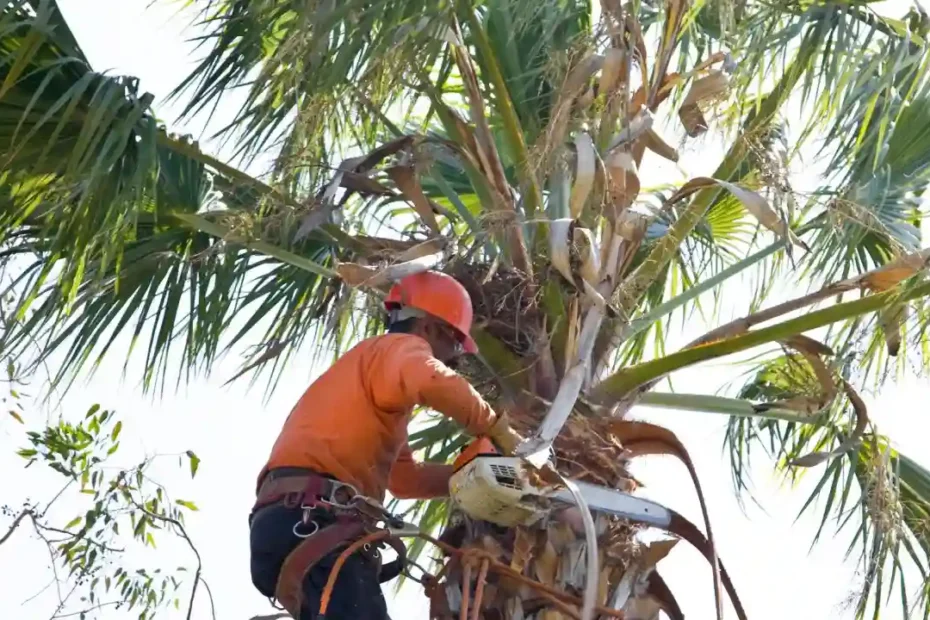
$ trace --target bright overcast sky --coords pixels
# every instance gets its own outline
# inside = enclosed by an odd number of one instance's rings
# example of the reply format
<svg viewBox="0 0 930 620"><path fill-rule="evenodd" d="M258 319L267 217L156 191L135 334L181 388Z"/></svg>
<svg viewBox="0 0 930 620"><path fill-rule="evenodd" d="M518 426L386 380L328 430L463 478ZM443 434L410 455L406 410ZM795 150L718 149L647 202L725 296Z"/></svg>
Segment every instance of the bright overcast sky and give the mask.
<svg viewBox="0 0 930 620"><path fill-rule="evenodd" d="M204 559L204 574L213 591L219 620L243 620L271 610L268 604L252 587L249 579L247 515L253 499L255 479L284 418L306 385L321 370L296 357L269 402L263 402L263 383L252 389L242 380L226 388L222 383L234 374L241 359L233 355L217 365L210 380L199 380L159 399L142 396L137 383L139 372L130 373L131 384L121 382L121 352L113 349L110 361L92 378L77 386L55 410L36 406L25 416L28 427L35 428L49 415L80 416L93 402L117 411L125 417L120 455L130 465L146 454L177 454L192 449L203 459L201 470L194 482L170 457L155 475L177 496L196 501L201 510L189 518L189 532ZM759 459L755 471L756 492L765 512L749 503L743 515L732 491L728 461L721 449L726 419L715 415L636 409L635 416L661 422L676 432L690 451L704 486L720 556L726 564L750 618L759 620L851 618L851 611L843 606L859 585L856 564L842 560L851 532L834 541L826 539L809 552L817 522L811 517L793 520L812 486L809 481L789 493L771 473L771 464ZM163 98L191 68L195 56L184 29L189 17L160 2L146 11L149 0L58 0L95 70L138 76L143 89ZM5 575L0 595L0 618L47 618L56 605L53 587L34 597L51 579L45 550L23 527L0 551L0 573ZM930 435L926 407L930 394L925 382L909 381L886 387L881 395L865 394L873 418L904 452L930 467L930 455L921 443ZM659 566L689 619L702 620L713 616L711 579L708 565L683 543ZM0 471L4 472L3 502L17 508L27 496L40 501L53 495L58 480L31 469L25 472L13 449L24 444L24 428L9 418L0 422ZM665 503L700 524L700 512L686 472L679 463L659 457L633 469L645 486L644 495ZM677 391L711 393L743 371L720 362L675 375ZM388 596L394 620L426 618L427 603L415 586ZM681 167L695 176L720 160L720 146L712 142L685 151ZM190 564L192 558L182 545L160 546L156 561L169 565ZM652 174L643 184L685 180L679 169L643 166ZM156 104L160 116L172 126L176 109ZM193 617L210 618L206 598L200 597ZM237 97L229 96L219 114L221 120L237 107ZM702 325L689 324L674 343L702 330ZM887 618L901 618L898 600L893 598ZM909 2L900 1L888 14L901 16ZM116 611L106 611L99 618L123 617ZM745 303L733 303L732 313L745 310Z"/></svg>

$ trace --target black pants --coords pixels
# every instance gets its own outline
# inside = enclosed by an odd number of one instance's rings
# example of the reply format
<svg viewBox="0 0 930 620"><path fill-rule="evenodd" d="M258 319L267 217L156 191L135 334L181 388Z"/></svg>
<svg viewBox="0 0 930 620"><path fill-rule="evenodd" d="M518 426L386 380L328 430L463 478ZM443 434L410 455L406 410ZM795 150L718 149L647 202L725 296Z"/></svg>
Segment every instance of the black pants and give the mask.
<svg viewBox="0 0 930 620"><path fill-rule="evenodd" d="M279 572L284 559L301 541L293 532L294 525L301 520L301 510L288 508L282 505L272 505L261 509L252 515L250 536L251 572L253 584L264 596L273 597ZM326 614L326 620L390 620L378 579L377 566L363 555L356 553L348 557L338 576ZM303 605L299 620L317 620L321 596L332 567L341 551L336 551L321 559L309 572L303 584Z"/></svg>

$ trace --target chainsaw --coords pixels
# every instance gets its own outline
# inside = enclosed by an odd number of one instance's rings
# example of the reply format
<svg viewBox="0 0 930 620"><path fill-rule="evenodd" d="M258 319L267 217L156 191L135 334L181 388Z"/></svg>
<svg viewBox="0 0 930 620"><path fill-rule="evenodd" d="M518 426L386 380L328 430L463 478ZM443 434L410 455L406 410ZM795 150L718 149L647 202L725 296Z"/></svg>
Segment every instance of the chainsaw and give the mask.
<svg viewBox="0 0 930 620"><path fill-rule="evenodd" d="M571 492L563 485L545 483L536 468L521 457L501 455L489 438L482 437L475 440L464 449L454 462L454 472L450 479L450 497L470 517L506 527L536 524L553 511L563 507L578 506ZM613 515L639 523L667 529L672 519L672 513L660 504L606 487L578 481L573 481L591 511Z"/></svg>
<svg viewBox="0 0 930 620"><path fill-rule="evenodd" d="M655 502L607 487L578 481L568 481L562 484L547 482L534 461L518 456L505 456L499 452L489 438L480 437L467 446L454 461L454 470L449 483L451 500L466 514L473 518L505 527L536 525L555 511L571 507L581 509L582 501L591 512L616 516L635 523L662 529L686 540L703 554L713 568L715 599L719 619L722 613L720 594L721 581L733 605L739 620L747 620L745 612L726 570L717 557L712 543L692 524L676 512ZM589 574L597 574L597 555L595 547L590 546L588 562ZM590 608L598 580L589 580L586 586L586 608ZM568 485L572 486L579 497L579 502ZM594 537L593 530L585 534Z"/></svg>

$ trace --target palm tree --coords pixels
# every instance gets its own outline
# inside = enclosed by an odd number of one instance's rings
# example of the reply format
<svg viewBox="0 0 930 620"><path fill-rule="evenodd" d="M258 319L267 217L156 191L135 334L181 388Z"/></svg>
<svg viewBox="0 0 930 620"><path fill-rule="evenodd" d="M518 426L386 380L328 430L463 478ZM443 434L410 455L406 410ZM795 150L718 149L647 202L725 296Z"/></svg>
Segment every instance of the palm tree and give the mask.
<svg viewBox="0 0 930 620"><path fill-rule="evenodd" d="M121 334L145 339L145 386L163 389L180 346L179 381L206 371L224 350L260 340L243 372L266 372L270 384L308 336L322 356L381 329L379 298L392 277L431 265L464 282L474 301L481 354L460 369L525 432L553 429L557 474L627 489L637 486L625 468L630 459L657 453L677 455L689 468L700 497L698 478L682 445L667 429L629 420L630 407L642 403L730 416L728 439L738 489L751 446L763 447L794 475L824 463L815 494L825 499L824 519L843 517L867 569L858 618L895 590L907 613L930 615L930 474L891 447L870 421L858 389L910 364L927 365L924 267L930 251L921 248L921 196L930 180L930 94L927 16L915 8L901 21L878 15L866 0L806 1L571 0L397 1L202 0L205 57L174 95L187 98L186 116L204 112L233 87L249 93L235 121L224 130L241 162L274 149L275 167L260 179L211 156L161 123L134 79L94 73L53 0L13 0L0 11L0 122L3 256L10 281L2 354L23 364L62 355L54 383L65 384L106 356ZM589 543L565 525L502 530L432 501L413 508L424 529L442 529L463 548L483 546L521 573L569 593L568 608L497 581L482 592L487 617L575 617L585 583L596 583L597 604L625 610L628 618L682 615L655 568L670 544L637 542L638 525L598 516L599 575L591 575L582 560ZM753 372L732 397L653 391L662 379L680 368L752 350ZM711 294L717 303L753 273L764 283L742 299L748 313L667 354L670 319L703 310ZM679 160L670 133L709 153L714 135L727 145L714 172L677 186L646 186L647 171ZM417 415L410 441L427 458L446 461L467 441L451 421ZM433 601L439 617L455 617L477 571L458 563L446 575L452 585ZM820 164L819 187L804 193L793 188L789 164L812 152ZM701 545L717 575L716 555L694 525L677 521L671 532ZM906 582L904 566L916 567L923 583Z"/></svg>

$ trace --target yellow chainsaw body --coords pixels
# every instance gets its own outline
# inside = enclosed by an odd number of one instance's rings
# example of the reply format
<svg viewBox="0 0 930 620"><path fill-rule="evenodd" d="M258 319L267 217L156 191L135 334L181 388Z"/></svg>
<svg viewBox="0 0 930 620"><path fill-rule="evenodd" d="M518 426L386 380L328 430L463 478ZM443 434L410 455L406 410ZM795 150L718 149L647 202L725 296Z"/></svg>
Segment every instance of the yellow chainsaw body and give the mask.
<svg viewBox="0 0 930 620"><path fill-rule="evenodd" d="M547 511L540 501L540 492L527 481L521 458L493 455L479 455L460 467L450 478L450 495L454 502L470 517L507 527L532 524L544 516Z"/></svg>

